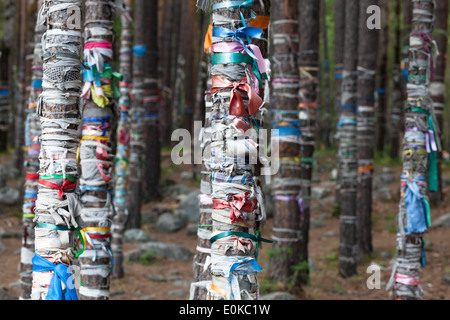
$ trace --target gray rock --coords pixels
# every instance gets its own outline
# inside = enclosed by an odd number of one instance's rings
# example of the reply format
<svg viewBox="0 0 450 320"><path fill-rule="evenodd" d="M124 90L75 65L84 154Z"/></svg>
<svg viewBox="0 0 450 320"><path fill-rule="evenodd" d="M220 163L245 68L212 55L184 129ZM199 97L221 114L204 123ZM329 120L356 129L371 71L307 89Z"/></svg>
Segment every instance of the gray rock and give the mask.
<svg viewBox="0 0 450 320"><path fill-rule="evenodd" d="M151 251L158 255L165 257L183 261L192 261L193 253L187 249L181 246L174 244L169 244L158 242L148 242L144 243L138 245L138 249L145 251Z"/></svg>
<svg viewBox="0 0 450 320"><path fill-rule="evenodd" d="M177 184L175 185L169 186L165 188L164 187L164 192L167 196L171 198L175 198L181 195L186 195L193 191L192 190L192 189L184 185Z"/></svg>
<svg viewBox="0 0 450 320"><path fill-rule="evenodd" d="M5 250L6 249L6 245L4 245L0 240L0 250Z"/></svg>
<svg viewBox="0 0 450 320"><path fill-rule="evenodd" d="M328 230L330 231L326 231L323 235L322 237L326 237L324 238L331 237L336 237L337 235L338 234L334 231L332 230Z"/></svg>
<svg viewBox="0 0 450 320"><path fill-rule="evenodd" d="M20 194L19 190L16 189L11 187L4 187L0 189L0 204L9 206L14 205L18 203L20 198Z"/></svg>
<svg viewBox="0 0 450 320"><path fill-rule="evenodd" d="M317 229L322 228L326 226L325 222L319 220L314 218L311 218L310 221L310 229Z"/></svg>
<svg viewBox="0 0 450 320"><path fill-rule="evenodd" d="M180 174L180 178L184 180L193 180L194 178L193 172L191 171L185 171Z"/></svg>
<svg viewBox="0 0 450 320"><path fill-rule="evenodd" d="M189 236L195 236L197 235L198 227L198 223L191 223L189 224L188 225L186 230L186 234Z"/></svg>
<svg viewBox="0 0 450 320"><path fill-rule="evenodd" d="M386 251L382 251L380 254L380 257L384 258L388 258L388 259L392 258L392 254L390 252Z"/></svg>
<svg viewBox="0 0 450 320"><path fill-rule="evenodd" d="M442 283L445 285L450 285L450 274L446 274L443 278Z"/></svg>
<svg viewBox="0 0 450 320"><path fill-rule="evenodd" d="M450 213L448 213L441 216L431 223L431 226L434 227L450 227Z"/></svg>
<svg viewBox="0 0 450 320"><path fill-rule="evenodd" d="M317 268L313 260L309 258L308 261L309 269L312 271L317 271Z"/></svg>
<svg viewBox="0 0 450 320"><path fill-rule="evenodd" d="M159 274L147 274L144 276L152 281L157 282L166 282L167 280L168 279L164 276Z"/></svg>
<svg viewBox="0 0 450 320"><path fill-rule="evenodd" d="M139 259L143 251L139 249L135 249L128 251L124 253L124 259L127 261L135 262L139 261Z"/></svg>
<svg viewBox="0 0 450 320"><path fill-rule="evenodd" d="M187 290L173 290L171 291L170 291L166 294L169 296L183 297L185 296L187 297L189 293Z"/></svg>
<svg viewBox="0 0 450 320"><path fill-rule="evenodd" d="M14 300L14 299L9 293L7 289L3 287L0 287L0 300Z"/></svg>
<svg viewBox="0 0 450 320"><path fill-rule="evenodd" d="M136 242L147 242L152 240L151 236L147 233L141 229L129 229L124 232L124 241L133 243Z"/></svg>
<svg viewBox="0 0 450 320"><path fill-rule="evenodd" d="M196 190L192 191L187 194L187 195L180 200L179 204L178 211L187 218L188 221L193 222L198 222L199 219L200 209L198 197L201 193L200 190Z"/></svg>
<svg viewBox="0 0 450 320"><path fill-rule="evenodd" d="M330 193L330 190L322 187L314 187L312 188L311 189L311 198L317 200L323 199L327 197Z"/></svg>
<svg viewBox="0 0 450 320"><path fill-rule="evenodd" d="M273 292L266 295L261 296L260 300L296 300L294 296L287 292Z"/></svg>
<svg viewBox="0 0 450 320"><path fill-rule="evenodd" d="M397 179L397 177L395 177L393 172L392 171L389 167L383 167L381 172L377 174L377 176L382 185L383 184L390 184L396 181Z"/></svg>
<svg viewBox="0 0 450 320"><path fill-rule="evenodd" d="M162 232L168 233L175 232L183 228L187 225L187 219L181 215L180 214L170 213L163 213L158 219L156 226L156 230Z"/></svg>
<svg viewBox="0 0 450 320"><path fill-rule="evenodd" d="M383 186L375 189L376 198L381 201L387 201L392 200L392 196L390 188L385 186Z"/></svg>

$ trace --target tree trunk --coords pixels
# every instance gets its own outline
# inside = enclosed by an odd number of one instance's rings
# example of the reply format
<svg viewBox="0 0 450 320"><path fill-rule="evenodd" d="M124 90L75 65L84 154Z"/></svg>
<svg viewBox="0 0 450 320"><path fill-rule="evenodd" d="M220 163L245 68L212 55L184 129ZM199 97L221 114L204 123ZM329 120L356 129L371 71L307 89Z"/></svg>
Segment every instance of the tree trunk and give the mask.
<svg viewBox="0 0 450 320"><path fill-rule="evenodd" d="M445 83L446 61L447 45L448 41L447 37L448 21L448 1L438 1L436 4L436 17L435 26L436 34L435 38L439 53L439 54L436 58L435 79L430 83L430 89L433 102L434 113L436 116L437 122L441 131L440 138L443 139L442 130L444 128L443 123L443 114L446 97ZM430 204L433 206L437 206L443 201L442 182L442 151L437 151L437 190L430 193Z"/></svg>
<svg viewBox="0 0 450 320"><path fill-rule="evenodd" d="M323 136L319 139L325 143L324 144L327 149L331 147L331 123L333 123L334 117L334 109L331 103L330 95L331 93L330 70L329 50L328 45L328 30L326 18L327 14L327 8L325 0L321 0L320 5L320 22L321 26L320 30L321 36L323 43L322 62L323 74L323 85L324 89L320 91L323 98L321 105L326 107L320 109L324 111L324 113L322 116L323 130Z"/></svg>
<svg viewBox="0 0 450 320"><path fill-rule="evenodd" d="M26 173L24 189L24 197L22 209L23 234L22 239L21 259L20 264L21 300L29 300L31 296L32 276L32 259L34 251L34 230L35 226L34 219L34 208L38 192L40 144L35 140L41 135L39 118L36 113L36 108L39 100L39 96L42 92L42 62L41 58L42 52L42 44L41 40L45 30L45 26L35 24L34 49L33 60L31 69L32 71L29 98L25 128L25 142L26 150L24 168ZM39 1L38 7L41 7L43 1Z"/></svg>
<svg viewBox="0 0 450 320"><path fill-rule="evenodd" d="M334 109L335 118L337 121L341 111L342 99L341 95L342 85L344 55L344 40L346 23L345 25L345 0L335 0L335 23L334 46L335 71L334 90L334 103L335 111ZM334 215L339 215L340 209L339 207L340 203L340 177L338 176L336 180L335 193L335 200ZM340 158L338 153L336 160L336 167L338 170ZM339 126L335 138L338 145L339 143ZM337 170L339 176L340 172L341 171Z"/></svg>
<svg viewBox="0 0 450 320"><path fill-rule="evenodd" d="M127 20L127 16L131 18L132 14L132 0L124 1L126 14L121 17L122 24L120 54L120 72L123 77L120 87L121 96L119 100L119 105L121 113L117 129L117 147L115 159L114 176L114 203L116 214L113 219L111 230L112 234L111 247L113 251L113 278L124 278L123 257L123 237L126 225L128 215L129 183L129 174L128 170L130 151L130 119L131 95L132 73L132 46L133 42L132 25L132 21Z"/></svg>
<svg viewBox="0 0 450 320"><path fill-rule="evenodd" d="M244 48L233 36L228 37L221 32L231 32L250 23L251 4L244 5L240 9L234 4L227 1L212 0L212 24L216 28L212 46L211 89L212 106L211 111L211 129L212 137L209 147L204 154L206 159L211 158L212 213L211 254L210 266L211 282L207 289L207 300L250 300L259 298L259 288L256 275L260 268L256 261L258 250L258 244L261 240L259 228L264 219L261 192L258 177L253 175L258 150L251 147L257 139L255 134L257 123L262 118L259 110L263 100L258 96L256 91L262 83L253 82L253 76L248 79L244 70L254 65L250 55L238 52ZM239 107L234 104L235 100L231 101L231 90L236 90ZM231 141L235 141L238 152L231 146ZM242 37L243 43L250 38ZM256 87L247 87L246 82ZM198 5L202 3L209 1L198 1ZM240 12L244 18L242 22ZM235 84L238 88L232 89ZM236 207L237 202L241 203Z"/></svg>
<svg viewBox="0 0 450 320"><path fill-rule="evenodd" d="M390 280L388 284L388 289L393 288L393 298L397 300L422 300L422 289L419 284L421 272L425 259L423 247L423 233L428 229L430 216L429 207L426 196L433 177L432 172L428 172L429 166L433 161L427 151L430 146L425 145L433 140L427 141L426 137L432 129L436 138L436 120L433 114L433 104L429 90L430 82L433 76L434 68L431 54L433 43L434 1L424 1L412 1L412 28L410 38L410 49L408 70L407 101L405 108L405 132L403 144L403 172L401 178L401 197L397 219L398 229L396 242L397 246L397 255Z"/></svg>
<svg viewBox="0 0 450 320"><path fill-rule="evenodd" d="M401 42L401 4L400 0L395 0L394 4L395 22L394 41L393 54L394 58L393 65L393 82L392 101L390 125L390 134L391 146L390 155L391 159L396 159L399 157L400 147L400 131L403 108L403 90L401 80L401 48L400 44Z"/></svg>
<svg viewBox="0 0 450 320"><path fill-rule="evenodd" d="M301 242L301 263L306 266L308 265L308 252L310 213L311 184L313 169L316 138L316 130L320 128L317 124L319 116L318 98L319 78L319 60L320 18L320 2L316 0L300 0L299 14L300 40L298 64L300 69L300 95L299 104L301 124L300 128L302 137L301 142L301 170L300 174L301 182L301 197L303 200L303 214L301 217L300 224L302 232ZM302 282L305 286L309 281L309 268L304 267L299 272Z"/></svg>
<svg viewBox="0 0 450 320"><path fill-rule="evenodd" d="M339 132L339 162L340 196L340 236L339 259L339 273L344 277L349 277L356 274L356 248L357 242L356 217L357 169L358 164L357 159L356 122L355 112L358 98L357 93L358 71L357 72L358 54L358 33L359 25L358 21L359 15L359 2L348 0L346 2L346 17L344 57L341 98L342 97L340 117L338 126Z"/></svg>
<svg viewBox="0 0 450 320"><path fill-rule="evenodd" d="M374 5L378 5L378 1L366 0L360 1L360 12L358 50L358 84L357 88L358 92L357 133L358 181L357 206L358 246L362 253L369 254L373 251L372 240L372 225L371 221L372 209L372 178L374 167L374 149L375 125L374 118L375 114L374 109L374 100L376 67L378 40L378 36L379 30L367 28L366 23L368 17L366 11L369 6Z"/></svg>
<svg viewBox="0 0 450 320"><path fill-rule="evenodd" d="M38 25L45 22L47 27L43 50L43 92L36 110L40 117L42 133L40 139L41 143L39 189L36 204L35 255L33 259L33 284L31 296L33 300L73 300L77 298L72 278L62 279L55 279L56 286L49 287L52 277L57 277L55 267L59 274L67 272L74 258L80 254L74 246L79 227L79 202L75 191L79 176L78 166L76 161L77 149L80 142L79 129L81 122L80 114L81 70L82 39L81 30L81 3L77 1L46 1L41 12L43 20L39 20ZM58 287L62 287L63 293L59 292Z"/></svg>
<svg viewBox="0 0 450 320"><path fill-rule="evenodd" d="M173 89L173 79L172 75L173 63L172 57L173 51L173 46L174 20L175 5L174 0L166 0L164 6L163 33L161 44L162 59L161 63L162 67L161 73L163 94L164 101L161 110L161 140L163 145L170 145L172 130L172 118L173 98L174 94Z"/></svg>
<svg viewBox="0 0 450 320"><path fill-rule="evenodd" d="M301 220L303 216L301 193L302 182L301 177L300 146L299 100L300 78L298 60L299 46L300 44L298 2L294 0L284 0L272 3L271 26L271 53L272 93L273 117L272 130L279 130L279 135L272 133L272 146L279 144L279 170L272 183L272 192L274 199L273 236L273 254L270 258L269 265L269 273L272 280L280 282L286 286L293 285L295 289L301 287L302 281L298 268L305 257L301 256L302 252L303 236ZM291 267L296 265L297 269Z"/></svg>
<svg viewBox="0 0 450 320"><path fill-rule="evenodd" d="M152 0L150 1L146 0L144 9L145 13L140 12L144 17L144 21L147 32L140 38L140 43L144 44L148 50L148 54L143 62L145 63L144 94L144 99L145 121L143 126L145 146L145 163L143 184L144 192L144 198L149 201L157 199L160 195L161 154L161 129L160 112L162 105L159 84L159 74L158 67L159 61L158 38L158 0Z"/></svg>
<svg viewBox="0 0 450 320"><path fill-rule="evenodd" d="M387 71L388 57L389 35L389 25L387 17L387 8L388 4L387 0L381 0L380 7L381 5L382 29L378 31L380 32L379 41L379 45L377 67L378 72L377 77L376 91L377 93L377 112L376 119L377 117L376 128L376 150L380 152L384 151L386 142L386 134L388 126L386 124L388 99L387 92Z"/></svg>
<svg viewBox="0 0 450 320"><path fill-rule="evenodd" d="M10 0L6 1L3 1L2 8L2 12L4 21L3 26L3 33L0 44L0 49L2 53L2 57L0 60L0 152L6 152L8 149L8 141L13 134L8 133L12 127L10 121L11 108L13 95L12 76L12 63L14 55L14 50L15 46L13 45L14 33L14 22L15 14L14 16L15 6L14 1Z"/></svg>
<svg viewBox="0 0 450 320"><path fill-rule="evenodd" d="M79 147L79 162L82 174L80 179L81 199L82 206L81 213L85 228L83 229L88 245L79 259L81 270L80 277L83 284L79 291L81 300L109 300L110 273L112 266L111 235L111 222L115 213L113 207L112 199L113 191L113 171L114 157L112 141L112 130L115 121L114 106L118 96L114 88L118 86L119 76L112 71L113 48L113 20L114 8L111 4L96 0L86 2L84 30L85 38L84 63L91 71L84 70L84 85L82 97L86 100L83 114L82 140ZM99 55L96 60L91 59Z"/></svg>

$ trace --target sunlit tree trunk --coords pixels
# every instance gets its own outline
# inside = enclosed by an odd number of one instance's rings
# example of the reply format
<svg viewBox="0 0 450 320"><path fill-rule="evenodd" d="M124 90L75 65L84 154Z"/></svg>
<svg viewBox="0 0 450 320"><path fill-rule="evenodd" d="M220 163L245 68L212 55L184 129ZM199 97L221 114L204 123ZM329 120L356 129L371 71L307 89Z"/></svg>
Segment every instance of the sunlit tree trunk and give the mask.
<svg viewBox="0 0 450 320"><path fill-rule="evenodd" d="M37 113L40 118L42 133L40 137L41 147L40 156L39 185L35 211L35 255L33 259L33 280L31 296L33 300L73 300L77 299L74 281L69 268L74 258L81 253L75 246L80 227L79 199L75 192L79 178L79 170L77 162L77 149L80 142L79 130L81 123L81 114L80 110L82 38L81 29L81 1L45 1L39 15L38 25L46 22L47 28L43 43L43 90L37 108ZM53 286L49 286L54 276Z"/></svg>
<svg viewBox="0 0 450 320"><path fill-rule="evenodd" d="M434 77L435 69L432 53L433 51L434 1L412 1L412 27L410 38L407 91L407 99L405 109L405 132L403 144L403 171L401 177L401 197L397 219L398 231L396 240L397 248L397 254L391 277L387 287L393 290L393 298L397 300L421 300L423 295L423 290L420 284L421 268L425 266L424 246L423 235L430 224L430 212L427 194L429 189L433 187L433 182L436 172L429 171L434 161L432 153L435 145L439 148L438 132L437 123L430 91L430 83Z"/></svg>

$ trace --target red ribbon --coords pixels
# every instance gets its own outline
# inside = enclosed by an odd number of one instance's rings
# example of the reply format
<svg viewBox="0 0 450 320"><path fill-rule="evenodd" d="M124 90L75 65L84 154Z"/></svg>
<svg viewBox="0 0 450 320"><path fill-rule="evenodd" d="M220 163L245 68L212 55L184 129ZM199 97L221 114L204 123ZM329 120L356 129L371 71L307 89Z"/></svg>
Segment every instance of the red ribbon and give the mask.
<svg viewBox="0 0 450 320"><path fill-rule="evenodd" d="M255 198L249 199L247 201L246 197L251 193L246 192L241 194L235 195L232 196L232 201L228 202L224 200L218 199L213 199L213 209L222 209L230 207L230 218L233 224L237 222L241 215L241 210L247 212L251 212L256 209L257 202Z"/></svg>
<svg viewBox="0 0 450 320"><path fill-rule="evenodd" d="M248 83L246 77L237 82L231 82L224 77L218 76L212 76L212 83L211 94L215 93L216 91L221 90L228 88L233 88L230 94L230 101L229 114L233 116L246 117L250 116L257 112L262 105L263 101L259 95L254 91ZM248 108L249 114L247 113L243 99L241 94L237 89L247 92L249 100Z"/></svg>
<svg viewBox="0 0 450 320"><path fill-rule="evenodd" d="M50 187L50 188L59 190L58 195L58 197L62 198L64 193L64 190L71 189L75 188L77 186L77 182L73 182L69 179L65 180L61 187L59 185L46 180L41 180L40 178L39 183L40 184L44 186Z"/></svg>
<svg viewBox="0 0 450 320"><path fill-rule="evenodd" d="M29 180L39 180L39 174L26 173L26 179Z"/></svg>

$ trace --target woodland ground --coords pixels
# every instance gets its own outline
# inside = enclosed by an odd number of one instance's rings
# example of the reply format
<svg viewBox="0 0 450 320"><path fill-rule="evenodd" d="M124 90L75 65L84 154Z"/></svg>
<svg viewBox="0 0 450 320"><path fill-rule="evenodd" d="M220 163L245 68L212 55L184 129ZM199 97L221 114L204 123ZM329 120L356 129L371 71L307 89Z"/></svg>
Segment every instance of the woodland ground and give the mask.
<svg viewBox="0 0 450 320"><path fill-rule="evenodd" d="M385 201L374 200L373 211L373 240L374 252L371 257L365 257L359 265L357 275L347 279L342 278L338 273L339 219L332 214L333 201L312 200L311 218L322 219L326 226L310 230L309 255L315 267L310 273L310 284L303 288L303 292L294 294L297 299L312 300L391 300L390 293L384 289L391 274L391 265L395 252L395 221L399 200L397 179L400 175L401 165L390 165L396 179L389 187L393 196L391 200ZM150 264L142 264L135 262L125 262L125 278L111 280L111 300L187 300L189 296L189 286L193 279L193 262L185 262L157 256ZM450 300L450 286L443 283L444 274L450 273L449 258L450 233L448 229L431 227L424 237L427 242L426 250L427 264L422 273L421 281L424 292L424 300ZM0 287L4 287L13 298L18 298L20 293L18 285L21 238L21 221L18 207L0 211L0 224L12 237L0 239L6 248L0 251ZM156 241L179 244L194 252L197 244L197 236L187 234L187 227L175 233L162 233L155 230L155 223L142 226ZM266 268L271 245L264 243L260 251L258 261L264 269L258 275L262 295L272 291L283 291L267 279ZM184 181L180 179L180 172L189 171L188 167L168 165L163 168L163 180L170 179L178 183L183 183L193 188L198 188L199 181ZM381 268L381 290L369 290L365 284L370 274L365 272L371 263L377 263ZM445 200L438 208L432 208L432 220L450 211L450 186L444 189ZM320 180L313 183L330 189L334 186L330 181L330 172L326 170L322 172L314 172ZM270 238L273 219L269 218L262 232L263 237ZM318 157L317 166L326 163L332 166L334 160L332 156ZM176 208L176 201L164 197L161 202ZM126 242L124 252L134 249L136 244ZM144 204L143 211L152 209L158 202ZM153 280L147 275L158 275L163 276L157 281ZM376 174L382 170L382 166L376 166ZM164 155L168 162L169 155ZM18 183L16 180L8 183Z"/></svg>

